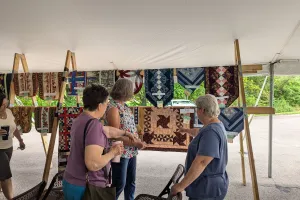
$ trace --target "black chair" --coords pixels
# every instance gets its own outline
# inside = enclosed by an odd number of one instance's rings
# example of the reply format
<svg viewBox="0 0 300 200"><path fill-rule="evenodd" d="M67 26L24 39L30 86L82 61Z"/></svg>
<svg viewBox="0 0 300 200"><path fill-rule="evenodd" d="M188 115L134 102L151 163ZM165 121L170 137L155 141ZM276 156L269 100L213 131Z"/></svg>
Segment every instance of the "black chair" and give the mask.
<svg viewBox="0 0 300 200"><path fill-rule="evenodd" d="M58 172L53 178L48 188L45 192L44 196L43 196L42 200L51 200L49 199L63 200L64 198L63 192L62 189L62 183L64 171L60 171L62 172Z"/></svg>
<svg viewBox="0 0 300 200"><path fill-rule="evenodd" d="M182 194L180 193L176 196L171 197L169 196L171 191L171 187L172 183L173 185L179 182L180 179L183 175L185 171L185 170L184 166L180 164L176 169L173 175L170 180L166 186L158 196L151 195L147 194L141 194L136 197L135 200L163 200L167 199L174 200L182 200ZM168 197L166 198L162 197L166 195L168 195Z"/></svg>
<svg viewBox="0 0 300 200"><path fill-rule="evenodd" d="M42 195L43 192L45 187L46 187L46 183L47 182L43 181L31 189L13 198L13 200L39 200Z"/></svg>

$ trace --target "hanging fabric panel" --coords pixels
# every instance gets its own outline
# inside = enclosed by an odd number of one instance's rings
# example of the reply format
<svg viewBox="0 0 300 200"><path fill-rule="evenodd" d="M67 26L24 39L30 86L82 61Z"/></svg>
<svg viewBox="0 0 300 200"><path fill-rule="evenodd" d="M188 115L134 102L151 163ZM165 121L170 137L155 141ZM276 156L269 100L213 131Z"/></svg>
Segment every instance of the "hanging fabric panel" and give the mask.
<svg viewBox="0 0 300 200"><path fill-rule="evenodd" d="M174 85L173 73L173 69L154 69L152 70L145 70L145 85L146 97L150 102L152 104L156 107L161 107L166 105L173 99Z"/></svg>
<svg viewBox="0 0 300 200"><path fill-rule="evenodd" d="M34 112L35 122L35 126L36 130L40 133L52 133L53 122L54 120L56 109L56 107L36 107Z"/></svg>
<svg viewBox="0 0 300 200"><path fill-rule="evenodd" d="M13 75L15 77L13 78L14 84L14 88L16 96L23 97L32 97L36 96L38 88L37 73L17 73Z"/></svg>
<svg viewBox="0 0 300 200"><path fill-rule="evenodd" d="M100 71L100 85L101 85L106 88L109 92L111 91L115 83L115 71L113 70L103 70L105 71Z"/></svg>
<svg viewBox="0 0 300 200"><path fill-rule="evenodd" d="M12 79L12 74L10 73L8 74L0 74L0 92L6 95L7 99L9 99L10 95L10 86Z"/></svg>
<svg viewBox="0 0 300 200"><path fill-rule="evenodd" d="M86 82L87 86L94 84L99 84L100 82L100 71L88 71L86 76Z"/></svg>
<svg viewBox="0 0 300 200"><path fill-rule="evenodd" d="M205 72L204 68L203 68L197 67L199 68L180 68L176 70L177 72L177 77L178 83L184 87L189 93L193 93L201 84L205 79Z"/></svg>
<svg viewBox="0 0 300 200"><path fill-rule="evenodd" d="M141 89L143 85L143 77L142 70L119 70L117 71L116 80L118 80L120 78L124 78L128 79L132 81L134 86L134 94L138 94Z"/></svg>
<svg viewBox="0 0 300 200"><path fill-rule="evenodd" d="M58 100L59 96L59 92L62 82L62 77L63 73L61 72L52 72L48 73L38 73L39 92L39 97L44 100Z"/></svg>
<svg viewBox="0 0 300 200"><path fill-rule="evenodd" d="M20 131L23 133L29 133L31 131L32 121L32 117L33 107L12 107L10 108L12 112L14 117L15 117L15 121L16 125L21 127L22 130Z"/></svg>
<svg viewBox="0 0 300 200"><path fill-rule="evenodd" d="M211 94L217 97L218 99L219 104L220 108L229 107L239 96L239 90L238 71L238 67L234 66L224 66L220 67L209 67L205 68L205 88L206 94Z"/></svg>
<svg viewBox="0 0 300 200"><path fill-rule="evenodd" d="M68 80L69 84L68 91L68 95L73 96L82 95L83 91L86 86L86 72L72 71L74 72L71 72L70 71Z"/></svg>

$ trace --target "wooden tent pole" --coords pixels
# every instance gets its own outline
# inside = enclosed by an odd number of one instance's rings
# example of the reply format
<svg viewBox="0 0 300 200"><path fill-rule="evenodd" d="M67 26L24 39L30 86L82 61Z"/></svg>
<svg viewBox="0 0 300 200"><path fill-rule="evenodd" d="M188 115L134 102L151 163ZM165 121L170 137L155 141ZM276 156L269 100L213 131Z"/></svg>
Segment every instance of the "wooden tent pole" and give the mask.
<svg viewBox="0 0 300 200"><path fill-rule="evenodd" d="M244 123L245 121L245 131L247 144L249 161L251 174L252 184L252 185L254 200L260 200L259 195L257 179L255 165L254 157L250 132L248 117L248 115L246 111L247 106L246 103L246 99L245 94L243 77L241 60L240 53L239 42L237 38L234 43L235 49L236 63L239 69L239 77L241 93L241 97L242 101L244 114L245 118Z"/></svg>
<svg viewBox="0 0 300 200"><path fill-rule="evenodd" d="M59 97L59 99L56 110L56 114L54 118L52 132L51 136L50 141L48 152L45 164L43 176L43 181L47 182L49 178L50 171L50 167L52 160L54 149L57 132L58 124L58 112L61 107L64 100L64 95L66 88L67 80L70 66L71 60L71 55L72 53L69 49L67 52L66 58L64 71L63 76L63 82L60 88Z"/></svg>
<svg viewBox="0 0 300 200"><path fill-rule="evenodd" d="M242 177L242 182L245 187L246 185L246 178L245 165L244 150L243 135L243 131L241 131L239 135L240 143L240 147L241 161ZM240 108L240 100L241 90L239 89L239 95L240 93L238 100L238 105ZM239 86L240 89L241 87Z"/></svg>

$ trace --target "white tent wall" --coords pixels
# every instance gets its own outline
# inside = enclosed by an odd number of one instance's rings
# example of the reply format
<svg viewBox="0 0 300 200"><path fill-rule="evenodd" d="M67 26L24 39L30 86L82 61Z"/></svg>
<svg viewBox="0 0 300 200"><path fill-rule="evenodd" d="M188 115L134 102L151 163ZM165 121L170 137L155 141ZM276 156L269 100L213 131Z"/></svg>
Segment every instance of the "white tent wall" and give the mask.
<svg viewBox="0 0 300 200"><path fill-rule="evenodd" d="M5 72L11 71L14 53L25 53L31 71L61 71L63 68L66 50L76 51L78 70L131 69L194 67L225 65L234 65L234 39L238 38L240 42L242 64L268 64L280 52L279 59L300 59L300 30L298 24L300 17L300 0L255 0L251 1L245 0L212 1L204 0L135 0L121 1L115 0L105 1L101 0L95 1L89 0L83 1L59 0L47 1L32 0L22 1L11 0L11 1L0 0L0 71Z"/></svg>

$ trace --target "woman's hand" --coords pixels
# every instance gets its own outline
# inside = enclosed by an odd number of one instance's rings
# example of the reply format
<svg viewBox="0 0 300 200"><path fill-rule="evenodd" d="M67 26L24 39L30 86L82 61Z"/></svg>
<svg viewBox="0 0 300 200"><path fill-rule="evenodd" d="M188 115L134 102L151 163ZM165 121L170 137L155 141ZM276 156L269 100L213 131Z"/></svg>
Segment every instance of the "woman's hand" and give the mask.
<svg viewBox="0 0 300 200"><path fill-rule="evenodd" d="M3 129L0 129L0 135L6 135L7 133L7 131Z"/></svg>
<svg viewBox="0 0 300 200"><path fill-rule="evenodd" d="M22 139L19 144L20 146L18 147L22 150L24 150L26 146L24 142L23 141Z"/></svg>
<svg viewBox="0 0 300 200"><path fill-rule="evenodd" d="M110 151L114 156L114 157L122 154L124 150L124 148L123 144L117 144L113 146L112 146L110 150Z"/></svg>
<svg viewBox="0 0 300 200"><path fill-rule="evenodd" d="M134 134L132 134L126 131L124 135L125 136L129 138L130 142L134 142L135 141L135 137Z"/></svg>
<svg viewBox="0 0 300 200"><path fill-rule="evenodd" d="M142 142L138 140L138 141L135 142L135 147L139 148L137 149L142 149L146 148L146 143Z"/></svg>

